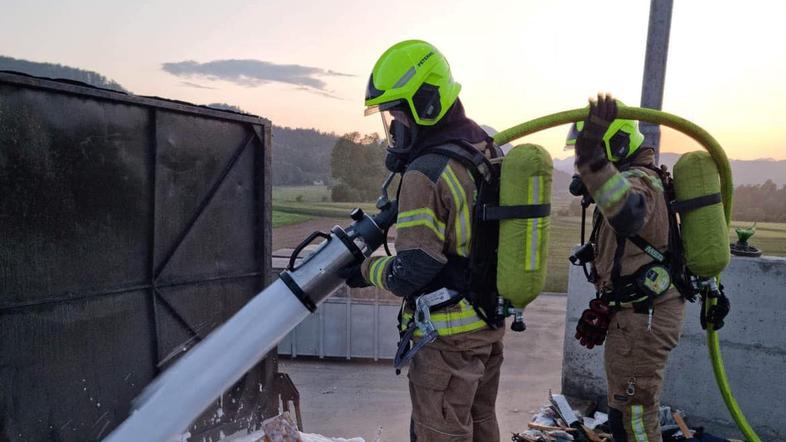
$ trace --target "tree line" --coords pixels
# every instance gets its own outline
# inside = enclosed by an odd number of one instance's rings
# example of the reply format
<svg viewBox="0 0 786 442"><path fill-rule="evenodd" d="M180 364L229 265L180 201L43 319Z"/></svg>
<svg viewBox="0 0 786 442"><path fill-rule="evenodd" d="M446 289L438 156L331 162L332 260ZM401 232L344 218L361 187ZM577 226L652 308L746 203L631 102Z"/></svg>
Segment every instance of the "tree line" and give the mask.
<svg viewBox="0 0 786 442"><path fill-rule="evenodd" d="M764 184L754 185L744 185L736 187L733 196L732 219L737 221L786 223L786 185L779 187L769 178ZM581 215L580 198L574 198L569 205L558 210L557 214L563 216L577 216Z"/></svg>
<svg viewBox="0 0 786 442"><path fill-rule="evenodd" d="M330 166L334 184L331 189L331 200L338 202L373 201L380 195L380 187L387 173L384 163L385 153L385 143L375 134L362 135L356 131L341 136L336 142L331 155Z"/></svg>
<svg viewBox="0 0 786 442"><path fill-rule="evenodd" d="M772 180L768 179L764 184L756 185L747 185L739 186L735 189L733 203L732 216L733 220L760 222L786 222L786 184L779 188Z"/></svg>

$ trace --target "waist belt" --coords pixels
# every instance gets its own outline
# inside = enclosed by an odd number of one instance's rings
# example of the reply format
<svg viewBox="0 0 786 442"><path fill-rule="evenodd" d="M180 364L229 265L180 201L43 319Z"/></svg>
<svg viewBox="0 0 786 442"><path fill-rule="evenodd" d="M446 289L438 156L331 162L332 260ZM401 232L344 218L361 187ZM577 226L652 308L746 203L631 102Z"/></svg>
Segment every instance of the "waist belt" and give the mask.
<svg viewBox="0 0 786 442"><path fill-rule="evenodd" d="M648 295L640 293L637 284L635 282L628 282L620 287L610 290L601 291L600 295L600 299L612 307L623 308L632 308L637 313L648 313L649 308ZM654 297L653 300L658 298L664 294L668 293L668 290L661 295ZM674 287L673 284L670 289Z"/></svg>
<svg viewBox="0 0 786 442"><path fill-rule="evenodd" d="M430 313L430 320L440 336L448 336L482 329L487 326L486 322L478 316L473 307L464 299L462 299L453 306L447 308L447 311L438 311ZM410 321L413 320L414 313L410 311L404 311L402 314L402 331L406 328ZM414 333L414 337L422 337L423 333L420 329L416 329Z"/></svg>

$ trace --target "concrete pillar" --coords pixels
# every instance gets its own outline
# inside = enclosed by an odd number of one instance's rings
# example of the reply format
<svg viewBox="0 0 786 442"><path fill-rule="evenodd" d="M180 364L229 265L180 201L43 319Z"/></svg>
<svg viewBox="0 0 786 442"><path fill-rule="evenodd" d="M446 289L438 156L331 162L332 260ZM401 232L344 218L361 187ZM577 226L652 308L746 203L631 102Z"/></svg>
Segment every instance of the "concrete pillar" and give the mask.
<svg viewBox="0 0 786 442"><path fill-rule="evenodd" d="M646 51L644 67L641 102L641 107L660 110L662 106L666 67L672 11L673 0L651 0ZM640 128L645 137L644 145L654 147L656 154L656 162L659 158L660 129L658 125L647 123L641 123Z"/></svg>

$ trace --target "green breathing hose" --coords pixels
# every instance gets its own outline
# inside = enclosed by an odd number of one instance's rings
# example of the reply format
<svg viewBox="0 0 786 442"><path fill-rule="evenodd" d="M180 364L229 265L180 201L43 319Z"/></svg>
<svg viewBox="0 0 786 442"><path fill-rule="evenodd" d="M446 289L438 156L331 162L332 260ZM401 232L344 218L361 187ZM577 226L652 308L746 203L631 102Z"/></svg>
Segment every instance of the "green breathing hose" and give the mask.
<svg viewBox="0 0 786 442"><path fill-rule="evenodd" d="M701 144L709 153L717 166L720 176L722 198L727 225L730 225L731 217L733 186L730 165L727 156L718 142L708 132L692 122L678 116L657 110L619 105L617 118L643 121L673 128L689 136ZM707 329L707 341L715 378L724 401L737 426L749 442L760 442L760 439L748 422L732 393L721 355L718 333L709 325ZM588 107L561 112L534 119L500 132L494 136L495 142L500 145L533 133L546 129L562 125L585 120L588 114ZM708 297L709 302L705 302L706 309L715 304L716 300Z"/></svg>

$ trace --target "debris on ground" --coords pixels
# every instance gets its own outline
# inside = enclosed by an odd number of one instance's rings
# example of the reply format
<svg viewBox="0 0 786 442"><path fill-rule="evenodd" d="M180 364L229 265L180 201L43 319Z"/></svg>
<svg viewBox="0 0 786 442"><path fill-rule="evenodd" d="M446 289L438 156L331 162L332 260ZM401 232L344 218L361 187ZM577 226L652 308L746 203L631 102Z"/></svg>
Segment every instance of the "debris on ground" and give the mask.
<svg viewBox="0 0 786 442"><path fill-rule="evenodd" d="M328 437L317 434L301 433L287 411L277 416L263 421L261 430L250 433L245 431L236 433L222 440L229 442L366 442L360 437L348 439L335 437Z"/></svg>
<svg viewBox="0 0 786 442"><path fill-rule="evenodd" d="M262 441L267 442L303 442L296 424L292 419L288 412L283 413L262 422L262 430L264 431L264 435Z"/></svg>
<svg viewBox="0 0 786 442"><path fill-rule="evenodd" d="M562 442L566 441L587 442L614 442L608 423L608 415L598 410L597 403L570 399L563 395L549 393L549 404L538 410L527 425L527 431L512 434L512 442ZM684 411L674 410L667 406L661 406L659 412L663 442L736 442L707 434L702 427L692 429L687 425Z"/></svg>

